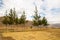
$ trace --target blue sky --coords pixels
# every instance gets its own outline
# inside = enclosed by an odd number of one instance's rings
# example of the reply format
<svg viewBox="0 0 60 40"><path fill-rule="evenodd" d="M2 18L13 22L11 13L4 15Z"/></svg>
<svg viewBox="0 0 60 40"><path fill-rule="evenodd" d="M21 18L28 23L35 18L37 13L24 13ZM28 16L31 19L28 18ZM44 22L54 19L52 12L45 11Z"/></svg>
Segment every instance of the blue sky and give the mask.
<svg viewBox="0 0 60 40"><path fill-rule="evenodd" d="M0 8L3 7L3 0L0 0Z"/></svg>
<svg viewBox="0 0 60 40"><path fill-rule="evenodd" d="M13 8L17 9L16 10L19 17L20 15L24 9L26 12L27 19L32 20L31 16L32 17L33 14L34 16L35 4L37 6L38 12L43 18L45 16L47 18L48 22L53 24L56 23L60 23L60 0L0 0L0 16L4 16L5 15L5 11L8 10L9 12L9 9Z"/></svg>

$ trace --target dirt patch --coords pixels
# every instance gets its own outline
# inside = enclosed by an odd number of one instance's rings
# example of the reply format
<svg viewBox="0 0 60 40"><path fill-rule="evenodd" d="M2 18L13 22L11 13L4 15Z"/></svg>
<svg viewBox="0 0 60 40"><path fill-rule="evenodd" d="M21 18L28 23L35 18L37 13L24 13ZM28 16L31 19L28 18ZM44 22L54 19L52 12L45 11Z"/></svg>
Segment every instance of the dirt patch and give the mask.
<svg viewBox="0 0 60 40"><path fill-rule="evenodd" d="M9 36L15 39L16 40L60 40L60 38L58 39L55 35L54 33L52 36L52 33L43 31L31 31L27 32L13 32L3 33L4 36L7 37Z"/></svg>

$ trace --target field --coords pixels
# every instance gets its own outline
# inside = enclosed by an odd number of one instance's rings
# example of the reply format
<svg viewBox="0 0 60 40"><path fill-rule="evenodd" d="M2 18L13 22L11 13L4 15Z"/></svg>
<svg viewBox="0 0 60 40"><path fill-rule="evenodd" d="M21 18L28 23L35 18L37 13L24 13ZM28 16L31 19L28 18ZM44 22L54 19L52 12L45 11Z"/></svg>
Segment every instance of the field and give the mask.
<svg viewBox="0 0 60 40"><path fill-rule="evenodd" d="M6 40L60 40L60 29L55 29L55 28L46 28L46 29L44 29L43 28L39 30L35 30L35 31L20 31L20 32L10 32L8 31L8 32L4 32L4 33L2 33L2 36L6 38L8 38ZM11 38L9 39L10 36ZM10 39L13 38L13 39ZM0 39L0 40L2 40ZM5 39L4 40L5 40Z"/></svg>

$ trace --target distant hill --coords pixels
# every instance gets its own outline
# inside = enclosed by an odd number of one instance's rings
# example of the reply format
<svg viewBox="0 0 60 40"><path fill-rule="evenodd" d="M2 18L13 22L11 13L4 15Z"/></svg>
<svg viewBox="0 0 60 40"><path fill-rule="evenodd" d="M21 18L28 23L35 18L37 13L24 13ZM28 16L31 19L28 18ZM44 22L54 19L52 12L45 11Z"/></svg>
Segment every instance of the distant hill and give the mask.
<svg viewBox="0 0 60 40"><path fill-rule="evenodd" d="M52 24L48 27L56 28L60 28L60 24Z"/></svg>

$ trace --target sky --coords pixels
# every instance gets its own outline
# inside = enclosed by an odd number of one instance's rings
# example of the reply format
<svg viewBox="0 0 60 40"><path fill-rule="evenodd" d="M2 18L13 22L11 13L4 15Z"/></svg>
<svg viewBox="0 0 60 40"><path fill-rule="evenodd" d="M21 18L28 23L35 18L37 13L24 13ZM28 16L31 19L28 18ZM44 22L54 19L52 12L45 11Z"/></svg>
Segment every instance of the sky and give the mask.
<svg viewBox="0 0 60 40"><path fill-rule="evenodd" d="M27 19L30 20L32 20L33 17L32 17L34 14L35 6L37 6L38 12L43 18L45 16L47 19L49 24L50 23L51 24L60 23L60 0L0 0L0 16L4 16L7 9L9 12L9 9L14 8L15 8L18 16L20 16L21 15L23 10L25 10Z"/></svg>

